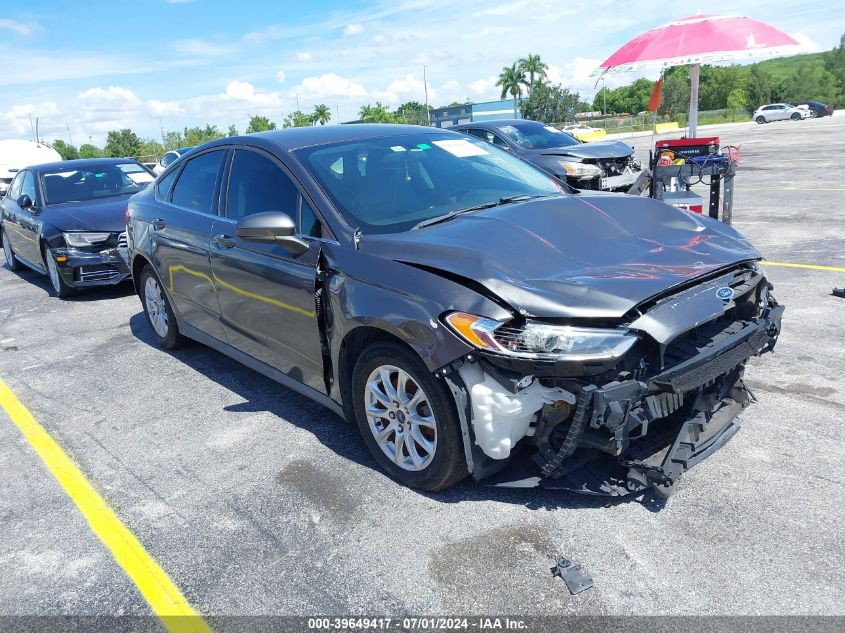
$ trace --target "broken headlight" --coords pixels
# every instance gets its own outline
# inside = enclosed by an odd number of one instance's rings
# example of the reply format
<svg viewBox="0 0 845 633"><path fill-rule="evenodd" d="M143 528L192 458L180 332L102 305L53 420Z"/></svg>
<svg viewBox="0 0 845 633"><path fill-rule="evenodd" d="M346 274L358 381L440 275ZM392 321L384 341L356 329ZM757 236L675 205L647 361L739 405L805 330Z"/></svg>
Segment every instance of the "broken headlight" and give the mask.
<svg viewBox="0 0 845 633"><path fill-rule="evenodd" d="M625 329L595 328L555 325L528 321L520 327L509 326L502 322L461 312L453 312L444 317L444 321L467 342L482 350L514 356L538 359L573 360L606 360L621 357L637 342L637 336Z"/></svg>

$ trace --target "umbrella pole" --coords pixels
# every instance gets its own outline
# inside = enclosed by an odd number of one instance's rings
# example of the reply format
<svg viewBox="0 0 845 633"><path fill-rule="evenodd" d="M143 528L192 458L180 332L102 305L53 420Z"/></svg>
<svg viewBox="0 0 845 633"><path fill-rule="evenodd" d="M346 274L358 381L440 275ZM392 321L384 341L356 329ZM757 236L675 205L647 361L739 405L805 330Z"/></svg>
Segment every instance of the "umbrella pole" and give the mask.
<svg viewBox="0 0 845 633"><path fill-rule="evenodd" d="M688 138L696 138L697 130L698 106L700 68L700 64L693 64L690 68L690 99L688 128Z"/></svg>

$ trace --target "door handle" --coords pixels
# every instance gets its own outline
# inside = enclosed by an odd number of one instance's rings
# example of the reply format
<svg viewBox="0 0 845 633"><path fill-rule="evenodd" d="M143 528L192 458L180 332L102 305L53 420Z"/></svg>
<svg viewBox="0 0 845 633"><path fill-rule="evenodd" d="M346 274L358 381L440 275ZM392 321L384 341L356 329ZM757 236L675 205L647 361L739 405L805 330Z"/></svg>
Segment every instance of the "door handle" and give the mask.
<svg viewBox="0 0 845 633"><path fill-rule="evenodd" d="M236 245L236 241L234 237L227 235L223 234L219 234L214 237L214 241L224 248L231 248Z"/></svg>
<svg viewBox="0 0 845 633"><path fill-rule="evenodd" d="M157 230L156 231L164 229L166 227L166 223L161 219L160 218L153 220L152 223L153 230Z"/></svg>

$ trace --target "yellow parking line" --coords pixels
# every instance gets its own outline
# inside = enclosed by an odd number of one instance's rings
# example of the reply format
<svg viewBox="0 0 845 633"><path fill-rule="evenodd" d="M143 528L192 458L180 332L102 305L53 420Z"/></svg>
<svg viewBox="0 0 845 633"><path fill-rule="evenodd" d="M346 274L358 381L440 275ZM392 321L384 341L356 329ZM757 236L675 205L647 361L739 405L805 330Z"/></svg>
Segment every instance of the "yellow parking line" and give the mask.
<svg viewBox="0 0 845 633"><path fill-rule="evenodd" d="M5 383L0 379L0 404L86 519L93 531L110 551L116 561L135 584L152 609L171 633L210 633L210 630L202 618L193 609L169 577L146 551L143 546L120 520L71 459L36 420Z"/></svg>
<svg viewBox="0 0 845 633"><path fill-rule="evenodd" d="M775 262L764 260L764 266L787 267L826 271L841 272L845 273L845 267L839 267L818 265L791 263Z"/></svg>

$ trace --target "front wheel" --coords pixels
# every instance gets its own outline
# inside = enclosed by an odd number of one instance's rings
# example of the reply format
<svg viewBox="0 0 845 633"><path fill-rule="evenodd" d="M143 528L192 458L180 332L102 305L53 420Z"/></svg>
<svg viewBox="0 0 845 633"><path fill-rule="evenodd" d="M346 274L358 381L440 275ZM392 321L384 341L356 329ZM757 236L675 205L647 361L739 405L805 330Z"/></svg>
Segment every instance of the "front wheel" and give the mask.
<svg viewBox="0 0 845 633"><path fill-rule="evenodd" d="M802 119L802 115L796 112L791 115L791 119L794 121L797 121Z"/></svg>
<svg viewBox="0 0 845 633"><path fill-rule="evenodd" d="M757 124L762 124L766 123L766 119L762 115L758 115L755 120Z"/></svg>
<svg viewBox="0 0 845 633"><path fill-rule="evenodd" d="M140 281L140 295L145 314L153 335L158 345L166 349L175 349L184 343L184 338L179 332L176 320L168 299L157 277L148 264L141 272Z"/></svg>
<svg viewBox="0 0 845 633"><path fill-rule="evenodd" d="M46 245L43 250L43 258L47 266L48 274L55 296L61 299L65 299L75 294L75 290L65 282L58 269L58 266L53 255Z"/></svg>
<svg viewBox="0 0 845 633"><path fill-rule="evenodd" d="M2 237L4 255L7 267L12 271L17 271L21 269L22 265L14 254L11 244L7 235L4 232L0 237Z"/></svg>
<svg viewBox="0 0 845 633"><path fill-rule="evenodd" d="M366 349L358 359L352 375L353 407L357 424L367 447L381 467L393 478L406 485L432 491L446 489L468 475L460 429L453 398L442 382L438 381L414 353L398 343L377 343Z"/></svg>

